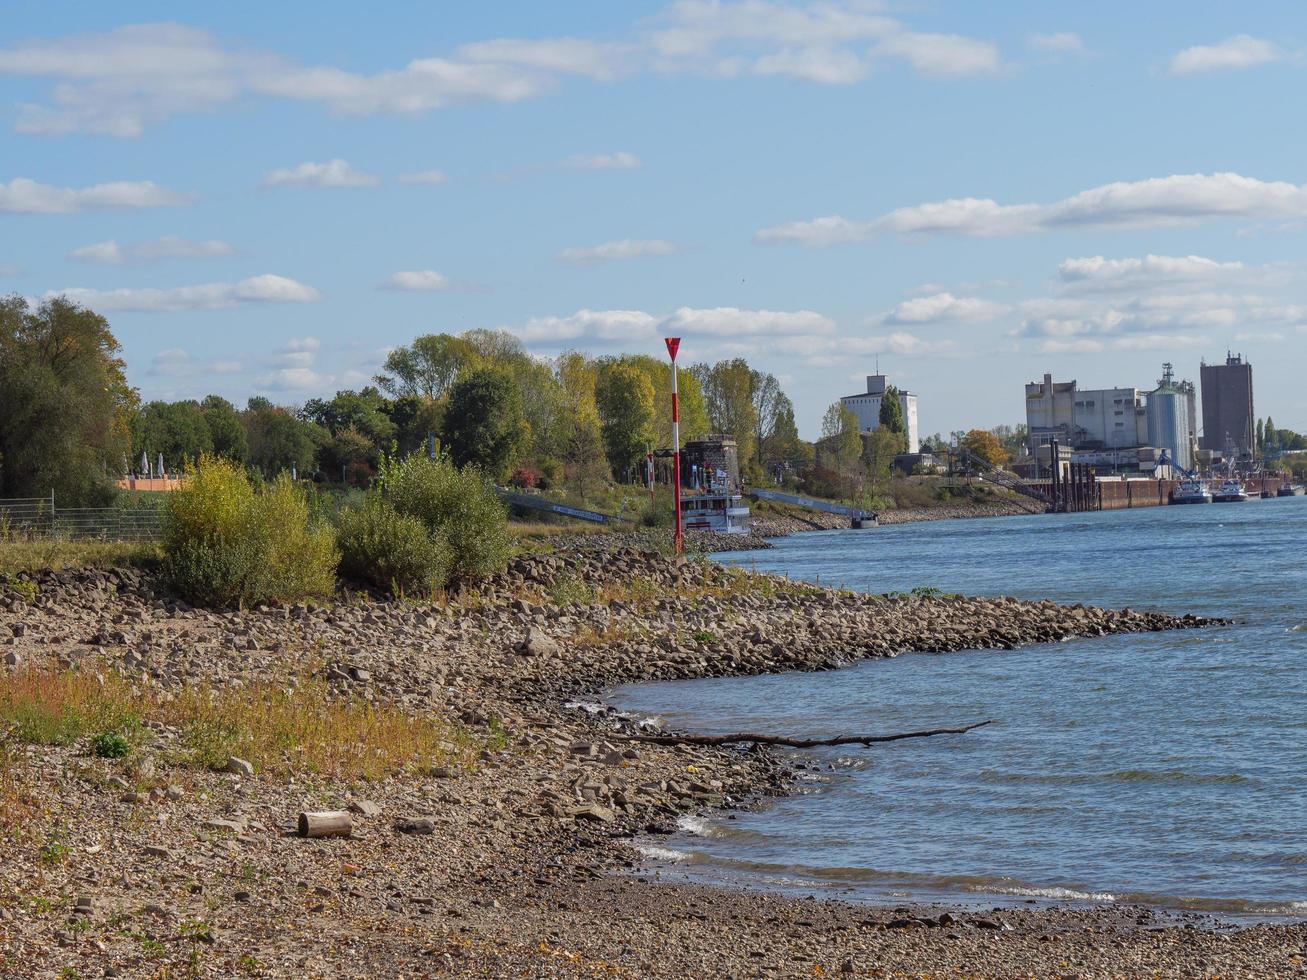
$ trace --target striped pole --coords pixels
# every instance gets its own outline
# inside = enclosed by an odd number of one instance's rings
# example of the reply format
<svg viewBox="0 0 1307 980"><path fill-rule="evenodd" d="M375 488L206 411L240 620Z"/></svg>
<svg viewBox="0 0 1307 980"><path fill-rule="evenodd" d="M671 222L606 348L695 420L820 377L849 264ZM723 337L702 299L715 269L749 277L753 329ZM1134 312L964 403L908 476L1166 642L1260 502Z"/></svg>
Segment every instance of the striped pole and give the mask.
<svg viewBox="0 0 1307 980"><path fill-rule="evenodd" d="M681 488L679 426L679 403L678 396L676 359L680 338L668 337L665 341L671 362L671 386L672 420L671 432L672 436L673 465L674 519L675 523L674 536L675 550L677 554L683 553L684 547L681 512Z"/></svg>

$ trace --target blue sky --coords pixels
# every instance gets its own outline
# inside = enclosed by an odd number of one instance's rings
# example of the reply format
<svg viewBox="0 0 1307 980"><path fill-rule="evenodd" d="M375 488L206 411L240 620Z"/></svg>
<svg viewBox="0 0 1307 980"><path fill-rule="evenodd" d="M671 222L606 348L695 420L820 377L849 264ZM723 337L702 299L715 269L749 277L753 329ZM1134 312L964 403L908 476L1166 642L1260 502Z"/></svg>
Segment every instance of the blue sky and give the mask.
<svg viewBox="0 0 1307 980"><path fill-rule="evenodd" d="M1304 82L1307 22L1298 4L774 3L689 0L680 3L454 4L304 5L34 4L7 11L0 44L0 290L36 298L64 290L109 316L144 398L265 394L287 404L367 382L388 349L424 332L490 327L515 331L542 357L564 350L662 352L661 334L680 333L690 360L740 355L781 377L809 437L832 398L858 390L875 365L919 395L922 432L1023 421L1022 384L1047 372L1091 386L1154 384L1166 359L1186 378L1233 347L1254 363L1258 414L1307 430L1307 283Z"/></svg>

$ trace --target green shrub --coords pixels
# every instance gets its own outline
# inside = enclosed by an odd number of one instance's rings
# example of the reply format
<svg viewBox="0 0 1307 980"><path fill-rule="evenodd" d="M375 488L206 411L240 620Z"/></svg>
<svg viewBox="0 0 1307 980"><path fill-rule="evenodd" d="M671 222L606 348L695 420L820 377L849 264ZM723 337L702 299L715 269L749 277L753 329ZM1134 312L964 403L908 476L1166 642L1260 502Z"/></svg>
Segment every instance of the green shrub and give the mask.
<svg viewBox="0 0 1307 980"><path fill-rule="evenodd" d="M448 543L450 558L449 576L458 581L472 581L502 570L513 552L507 524L507 512L492 483L478 468L469 466L459 470L446 458L432 460L424 456L414 455L402 461L388 460L383 463L381 475L383 492L397 512L420 519L433 534L442 536Z"/></svg>
<svg viewBox="0 0 1307 980"><path fill-rule="evenodd" d="M106 731L93 736L91 743L92 754L100 758L118 759L127 756L130 752L131 746L126 737L119 732L113 731Z"/></svg>
<svg viewBox="0 0 1307 980"><path fill-rule="evenodd" d="M163 578L170 588L187 599L204 604L234 605L289 601L332 592L338 557L329 525L311 519L309 504L302 492L285 473L257 492L242 469L228 461L205 456L189 475L184 488L169 495L163 541Z"/></svg>
<svg viewBox="0 0 1307 980"><path fill-rule="evenodd" d="M429 592L443 586L448 578L450 559L448 543L442 534L432 532L422 520L412 515L399 513L387 499L376 494L369 494L359 506L342 510L337 517L338 543L341 553L341 573L395 592Z"/></svg>

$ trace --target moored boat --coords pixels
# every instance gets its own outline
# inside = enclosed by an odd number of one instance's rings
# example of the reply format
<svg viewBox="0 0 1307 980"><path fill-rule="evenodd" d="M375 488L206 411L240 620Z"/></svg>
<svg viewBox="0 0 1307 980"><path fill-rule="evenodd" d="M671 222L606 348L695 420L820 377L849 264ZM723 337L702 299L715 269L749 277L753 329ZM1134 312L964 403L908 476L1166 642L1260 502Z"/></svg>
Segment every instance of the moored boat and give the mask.
<svg viewBox="0 0 1307 980"><path fill-rule="evenodd" d="M1244 502L1250 499L1241 483L1233 478L1223 482L1212 494L1211 498L1213 502Z"/></svg>
<svg viewBox="0 0 1307 980"><path fill-rule="evenodd" d="M750 529L749 520L750 508L742 502L742 495L738 493L709 492L685 497L682 501L682 526L687 531L708 531L727 534L748 534Z"/></svg>
<svg viewBox="0 0 1307 980"><path fill-rule="evenodd" d="M1171 491L1171 504L1204 504L1213 502L1213 495L1201 481L1195 480L1188 480L1181 483Z"/></svg>
<svg viewBox="0 0 1307 980"><path fill-rule="evenodd" d="M1303 486L1295 484L1291 482L1286 482L1281 484L1277 492L1277 497L1285 497L1300 496L1304 495L1305 489Z"/></svg>

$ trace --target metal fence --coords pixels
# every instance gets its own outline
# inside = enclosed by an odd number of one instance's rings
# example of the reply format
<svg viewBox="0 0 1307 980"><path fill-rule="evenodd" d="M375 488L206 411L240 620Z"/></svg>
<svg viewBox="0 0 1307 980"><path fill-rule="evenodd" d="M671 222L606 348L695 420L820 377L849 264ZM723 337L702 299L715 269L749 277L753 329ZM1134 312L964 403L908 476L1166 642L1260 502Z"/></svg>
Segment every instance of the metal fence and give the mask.
<svg viewBox="0 0 1307 980"><path fill-rule="evenodd" d="M41 498L0 499L0 537L58 537L70 539L94 539L124 541L152 541L160 535L162 524L162 510L153 507L143 508L106 507L102 508L75 508L58 506L52 495Z"/></svg>

